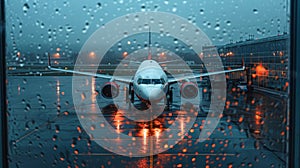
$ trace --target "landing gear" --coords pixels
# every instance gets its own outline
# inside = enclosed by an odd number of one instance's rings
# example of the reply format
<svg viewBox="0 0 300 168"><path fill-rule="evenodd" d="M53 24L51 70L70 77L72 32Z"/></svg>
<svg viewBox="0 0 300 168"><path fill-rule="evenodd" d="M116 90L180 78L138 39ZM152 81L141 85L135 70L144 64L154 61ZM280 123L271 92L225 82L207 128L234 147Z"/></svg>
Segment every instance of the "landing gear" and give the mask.
<svg viewBox="0 0 300 168"><path fill-rule="evenodd" d="M131 82L129 85L128 95L127 99L128 98L130 94L130 100L133 104L134 102L134 92L133 85Z"/></svg>
<svg viewBox="0 0 300 168"><path fill-rule="evenodd" d="M168 87L168 91L166 96L167 102L167 109L169 110L172 105L173 101L173 87L169 88Z"/></svg>
<svg viewBox="0 0 300 168"><path fill-rule="evenodd" d="M131 96L130 97L132 103L134 103L134 90L132 89L130 93Z"/></svg>

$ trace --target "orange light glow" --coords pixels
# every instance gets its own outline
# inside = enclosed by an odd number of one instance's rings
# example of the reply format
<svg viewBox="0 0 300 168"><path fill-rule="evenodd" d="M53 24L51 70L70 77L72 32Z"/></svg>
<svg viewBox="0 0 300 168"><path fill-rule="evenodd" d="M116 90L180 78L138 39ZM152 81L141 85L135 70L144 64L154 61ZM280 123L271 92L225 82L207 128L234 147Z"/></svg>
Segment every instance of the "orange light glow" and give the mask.
<svg viewBox="0 0 300 168"><path fill-rule="evenodd" d="M256 68L256 75L259 76L268 76L269 72L262 64L259 64Z"/></svg>
<svg viewBox="0 0 300 168"><path fill-rule="evenodd" d="M260 111L256 111L255 117L255 121L256 125L261 125L262 123L262 119L261 112Z"/></svg>
<svg viewBox="0 0 300 168"><path fill-rule="evenodd" d="M181 136L184 136L184 120L185 119L181 118L180 122Z"/></svg>
<svg viewBox="0 0 300 168"><path fill-rule="evenodd" d="M256 114L255 117L256 120L260 120L262 117Z"/></svg>
<svg viewBox="0 0 300 168"><path fill-rule="evenodd" d="M230 51L231 52L227 52L226 55L227 56L234 56L234 53Z"/></svg>
<svg viewBox="0 0 300 168"><path fill-rule="evenodd" d="M56 88L57 102L57 109L60 110L59 108L60 106L60 82L58 79L56 82Z"/></svg>
<svg viewBox="0 0 300 168"><path fill-rule="evenodd" d="M95 82L95 78L92 78L91 85L91 93L92 91L91 97L92 103L95 103L96 101L97 93L96 90L95 92L96 88L95 84L96 86Z"/></svg>
<svg viewBox="0 0 300 168"><path fill-rule="evenodd" d="M240 124L242 122L243 122L244 117L243 119L242 115L239 119Z"/></svg>
<svg viewBox="0 0 300 168"><path fill-rule="evenodd" d="M148 129L145 129L144 127L143 132L143 139L144 141L143 142L145 146L147 143L147 139Z"/></svg>
<svg viewBox="0 0 300 168"><path fill-rule="evenodd" d="M57 53L53 54L53 57L56 58L60 58L60 53Z"/></svg>
<svg viewBox="0 0 300 168"><path fill-rule="evenodd" d="M116 127L117 134L118 133L122 132L121 131L121 127L124 120L124 118L122 114L122 111L118 110L118 112L116 114L114 118L114 123L116 124L114 124Z"/></svg>
<svg viewBox="0 0 300 168"><path fill-rule="evenodd" d="M116 127L118 132L120 129L120 122L121 121L117 120L117 126Z"/></svg>
<svg viewBox="0 0 300 168"><path fill-rule="evenodd" d="M80 127L78 126L77 125L77 130L80 134L82 132Z"/></svg>
<svg viewBox="0 0 300 168"><path fill-rule="evenodd" d="M85 100L86 97L84 93L81 94L81 99L84 100Z"/></svg>
<svg viewBox="0 0 300 168"><path fill-rule="evenodd" d="M260 130L255 130L254 133L256 134L260 134Z"/></svg>
<svg viewBox="0 0 300 168"><path fill-rule="evenodd" d="M161 58L162 57L165 57L167 55L165 54L167 53L164 52L160 53Z"/></svg>
<svg viewBox="0 0 300 168"><path fill-rule="evenodd" d="M124 57L128 56L128 52L125 51L123 54L123 58Z"/></svg>
<svg viewBox="0 0 300 168"><path fill-rule="evenodd" d="M289 86L289 82L286 82L285 85L287 88Z"/></svg>
<svg viewBox="0 0 300 168"><path fill-rule="evenodd" d="M161 130L159 129L155 129L155 134L157 142L159 139Z"/></svg>
<svg viewBox="0 0 300 168"><path fill-rule="evenodd" d="M91 58L95 58L96 57L96 53L92 51L92 52L89 53L89 57Z"/></svg>
<svg viewBox="0 0 300 168"><path fill-rule="evenodd" d="M201 59L201 61L204 57L204 55L202 51L199 55L199 56Z"/></svg>
<svg viewBox="0 0 300 168"><path fill-rule="evenodd" d="M279 56L284 56L284 52L282 51L280 51L279 54Z"/></svg>

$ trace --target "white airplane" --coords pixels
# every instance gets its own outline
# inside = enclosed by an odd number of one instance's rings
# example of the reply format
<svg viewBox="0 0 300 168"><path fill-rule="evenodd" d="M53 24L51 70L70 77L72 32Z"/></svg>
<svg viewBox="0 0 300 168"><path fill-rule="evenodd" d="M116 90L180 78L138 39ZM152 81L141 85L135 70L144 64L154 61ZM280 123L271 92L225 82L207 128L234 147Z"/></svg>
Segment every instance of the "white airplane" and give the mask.
<svg viewBox="0 0 300 168"><path fill-rule="evenodd" d="M241 68L234 69L221 71L189 75L185 76L184 74L180 77L173 78L169 78L163 69L163 68L159 65L166 62L158 62L152 59L150 47L151 41L150 32L149 35L149 50L148 59L141 62L134 76L130 79L126 79L123 77L113 76L102 74L96 74L85 72L55 68L51 66L50 55L48 58L48 68L51 70L78 74L92 76L101 78L110 79L110 82L105 83L101 91L102 96L106 98L114 98L118 96L119 92L119 85L115 82L121 82L129 84L129 92L131 96L131 100L134 101L134 94L143 102L151 104L151 102L158 102L163 99L166 95L170 94L170 85L171 85L180 81L198 78L206 76L215 75L219 74L245 70L244 62ZM195 98L198 94L198 85L193 82L183 82L180 87L180 92L182 97L189 99ZM172 97L171 95L166 97ZM170 99L166 101L171 101Z"/></svg>

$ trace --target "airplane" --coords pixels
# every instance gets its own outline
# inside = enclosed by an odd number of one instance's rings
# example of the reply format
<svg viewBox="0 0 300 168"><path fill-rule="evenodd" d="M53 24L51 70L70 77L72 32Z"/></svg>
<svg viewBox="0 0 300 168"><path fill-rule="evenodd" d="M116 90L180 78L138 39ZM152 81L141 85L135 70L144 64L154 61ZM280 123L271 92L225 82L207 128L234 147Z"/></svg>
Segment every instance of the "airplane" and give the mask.
<svg viewBox="0 0 300 168"><path fill-rule="evenodd" d="M117 97L119 94L119 85L115 82L121 82L129 84L128 94L130 94L130 99L133 103L135 94L139 100L148 104L161 101L163 98L167 97L167 104L173 101L169 98L172 98L172 92L170 88L170 85L183 81L180 86L180 93L183 98L190 99L195 98L198 94L198 86L193 82L187 80L191 79L195 79L206 76L214 75L239 71L245 70L245 66L242 60L242 67L234 69L219 71L215 72L211 72L189 75L183 75L179 77L173 78L169 78L168 76L160 64L166 63L164 62L158 62L152 58L151 51L151 33L149 30L149 36L148 59L141 62L134 62L140 64L135 74L131 79L127 79L123 77L119 76L113 76L104 74L84 72L57 68L52 67L51 64L50 56L48 56L48 68L51 70L63 72L72 73L83 75L92 76L100 78L109 79L110 81L106 83L102 86L101 93L104 98L111 99Z"/></svg>

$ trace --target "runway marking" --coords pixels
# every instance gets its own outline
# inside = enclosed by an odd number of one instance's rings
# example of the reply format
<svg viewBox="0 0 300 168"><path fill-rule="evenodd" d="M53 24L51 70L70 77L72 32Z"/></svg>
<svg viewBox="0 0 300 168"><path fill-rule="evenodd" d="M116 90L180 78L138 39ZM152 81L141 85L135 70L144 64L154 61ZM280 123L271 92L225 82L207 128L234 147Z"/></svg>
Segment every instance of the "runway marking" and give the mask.
<svg viewBox="0 0 300 168"><path fill-rule="evenodd" d="M17 143L29 136L34 133L38 131L40 129L35 129L26 134L22 136L16 140L14 141Z"/></svg>
<svg viewBox="0 0 300 168"><path fill-rule="evenodd" d="M22 136L15 140L16 144L17 143L21 141L27 137L31 135L36 132L40 131L42 127L43 128L44 126L48 126L50 124L55 122L55 121L65 115L62 114L64 113L61 113L59 114L52 119L53 120L48 120L48 121L44 123L39 125L37 129L34 129Z"/></svg>

